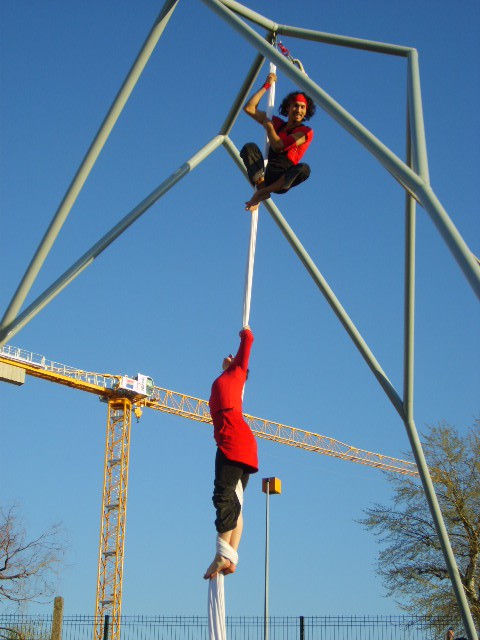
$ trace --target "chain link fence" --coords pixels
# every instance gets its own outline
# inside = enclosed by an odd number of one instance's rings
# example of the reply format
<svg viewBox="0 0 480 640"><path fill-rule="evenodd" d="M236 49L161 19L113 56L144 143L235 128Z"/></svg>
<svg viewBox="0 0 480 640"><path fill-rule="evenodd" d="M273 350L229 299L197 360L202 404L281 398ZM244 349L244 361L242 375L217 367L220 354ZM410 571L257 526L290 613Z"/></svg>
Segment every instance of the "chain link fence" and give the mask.
<svg viewBox="0 0 480 640"><path fill-rule="evenodd" d="M446 619L417 616L313 616L285 617L273 616L268 619L269 640L445 640L445 635L451 621ZM121 640L208 640L208 619L204 616L121 616ZM0 615L0 640L52 640L52 616ZM227 616L227 635L229 640L262 640L264 636L264 618L251 616ZM75 615L63 617L61 640L92 640L95 617ZM108 619L105 628L104 640L108 640Z"/></svg>

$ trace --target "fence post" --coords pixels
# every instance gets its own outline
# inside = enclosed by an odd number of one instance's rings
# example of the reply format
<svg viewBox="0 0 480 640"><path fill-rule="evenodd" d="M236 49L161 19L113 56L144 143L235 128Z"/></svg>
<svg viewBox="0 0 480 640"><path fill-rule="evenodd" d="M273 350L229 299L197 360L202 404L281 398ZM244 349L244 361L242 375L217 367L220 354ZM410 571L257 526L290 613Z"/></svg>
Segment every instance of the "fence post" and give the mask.
<svg viewBox="0 0 480 640"><path fill-rule="evenodd" d="M54 599L53 615L51 635L51 640L61 640L62 634L63 610L64 605L64 601L62 597L58 596Z"/></svg>
<svg viewBox="0 0 480 640"><path fill-rule="evenodd" d="M109 630L110 615L106 614L104 617L104 627L103 640L108 640Z"/></svg>
<svg viewBox="0 0 480 640"><path fill-rule="evenodd" d="M304 640L305 639L304 624L304 616L300 616L299 621L300 619L300 640Z"/></svg>

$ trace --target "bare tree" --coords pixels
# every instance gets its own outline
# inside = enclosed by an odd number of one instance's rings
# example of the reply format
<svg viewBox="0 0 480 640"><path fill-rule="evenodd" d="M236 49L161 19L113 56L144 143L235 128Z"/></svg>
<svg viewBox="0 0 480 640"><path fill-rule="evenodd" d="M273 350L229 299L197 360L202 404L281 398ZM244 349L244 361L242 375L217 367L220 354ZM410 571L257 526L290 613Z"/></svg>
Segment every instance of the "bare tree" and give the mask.
<svg viewBox="0 0 480 640"><path fill-rule="evenodd" d="M377 535L382 548L379 553L377 573L381 576L390 596L396 596L398 604L406 611L416 614L448 617L454 623L460 623L461 618L436 533L421 484L416 478L390 476L389 480L394 486L393 507L376 504L365 512L367 517L360 522ZM480 576L480 424L478 420L465 436L460 436L457 429L445 423L431 428L424 438L423 446L454 554L458 564L462 581L474 620L480 624L480 600L479 596Z"/></svg>
<svg viewBox="0 0 480 640"><path fill-rule="evenodd" d="M17 507L13 506L6 510L0 507L0 601L8 601L18 606L29 601L40 602L49 601L54 593L54 579L63 557L65 546L60 525L55 525L35 539L29 539L17 513Z"/></svg>

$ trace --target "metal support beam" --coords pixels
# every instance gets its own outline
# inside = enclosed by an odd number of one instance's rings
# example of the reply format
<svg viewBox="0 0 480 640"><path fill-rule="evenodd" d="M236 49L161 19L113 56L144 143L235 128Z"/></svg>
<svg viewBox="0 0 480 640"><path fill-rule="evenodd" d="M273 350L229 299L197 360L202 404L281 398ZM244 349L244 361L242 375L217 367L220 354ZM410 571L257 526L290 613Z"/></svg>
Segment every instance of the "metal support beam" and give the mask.
<svg viewBox="0 0 480 640"><path fill-rule="evenodd" d="M365 127L314 82L300 71L258 35L255 31L229 10L225 8L220 0L201 0L208 6L266 57L277 65L296 85L309 94L316 103L369 151L393 176L401 185L412 193L429 214L437 228L476 294L480 299L480 266L476 261L474 256L430 187L424 180L411 169Z"/></svg>
<svg viewBox="0 0 480 640"><path fill-rule="evenodd" d="M430 181L428 165L427 152L421 93L420 77L418 59L418 54L416 50L411 50L408 55L407 74L407 90L408 130L409 150L411 147L412 159L409 165L428 185ZM410 157L410 151L408 151L407 159Z"/></svg>
<svg viewBox="0 0 480 640"><path fill-rule="evenodd" d="M405 281L404 304L404 384L403 393L404 415L408 416L413 409L414 379L414 330L415 308L415 257L416 235L416 203L410 194L406 192L405 197ZM407 105L407 147L406 152L408 160L413 163L413 157L411 141L411 122Z"/></svg>
<svg viewBox="0 0 480 640"><path fill-rule="evenodd" d="M267 30L274 32L278 30L278 24L262 15L252 10L235 0L220 0L224 5L233 11Z"/></svg>
<svg viewBox="0 0 480 640"><path fill-rule="evenodd" d="M314 30L293 27L286 25L279 25L278 30L278 34L321 43L351 48L389 55L393 55L402 57L406 57L411 47L402 46L379 42L327 33Z"/></svg>
<svg viewBox="0 0 480 640"><path fill-rule="evenodd" d="M229 135L230 132L250 92L262 66L265 60L264 56L258 54L255 59L247 75L227 116L227 117L220 130L220 135Z"/></svg>
<svg viewBox="0 0 480 640"><path fill-rule="evenodd" d="M0 325L0 330L12 322L17 315L62 227L74 203L114 126L134 88L179 0L166 0L162 10L157 18L153 27L126 78L86 155L56 213L7 309Z"/></svg>
<svg viewBox="0 0 480 640"><path fill-rule="evenodd" d="M106 234L88 251L66 271L48 288L39 296L18 316L0 332L0 348L22 328L86 268L115 240L161 197L181 179L191 171L202 161L218 148L224 140L224 136L218 135L181 166L163 182L149 195Z"/></svg>
<svg viewBox="0 0 480 640"><path fill-rule="evenodd" d="M266 29L282 35L328 44L380 53L406 57L412 48L403 46L395 45L362 39L322 32L314 30L293 27L286 25L280 25L243 5L235 0L220 0L223 5L235 13Z"/></svg>
<svg viewBox="0 0 480 640"><path fill-rule="evenodd" d="M405 208L406 219L405 250L405 304L404 375L404 398L403 402L405 417L404 423L434 524L465 629L469 638L475 640L477 635L457 565L450 542L436 494L414 420L414 328L415 306L415 248L416 226L416 202L407 192ZM428 172L423 136L418 140L416 136L419 130L415 112L410 99L407 121L407 158L410 163L418 163L420 170Z"/></svg>
<svg viewBox="0 0 480 640"><path fill-rule="evenodd" d="M447 568L467 636L471 640L478 640L478 636L465 593L458 567L451 547L448 535L433 484L425 458L412 413L411 411L405 422L405 426L425 494Z"/></svg>
<svg viewBox="0 0 480 640"><path fill-rule="evenodd" d="M430 186L417 53L415 49L277 24L233 0L201 0L259 51L218 135L168 178L103 237L47 289L21 314L17 315L91 170L157 43L179 0L167 0L85 157L31 262L0 324L0 347L26 324L167 191L223 143L231 157L246 176L246 172L237 149L227 137L266 57L301 89L308 93L321 108L363 145L406 190L406 233L404 359L404 396L402 400L355 326L299 240L271 199L263 203L331 307L404 422L467 634L471 640L478 638L415 424L413 413L415 266L415 199L426 210L479 298L480 294L480 266ZM407 165L319 86L288 61L255 31L241 20L239 15L266 29L270 35L276 33L307 40L407 58L408 115L407 128ZM96 619L101 620L106 611L113 611L113 640L118 640L120 631L121 597L131 415L130 401L117 398L109 402L109 423L107 427L107 443ZM101 640L101 626L97 626L95 638Z"/></svg>
<svg viewBox="0 0 480 640"><path fill-rule="evenodd" d="M406 305L405 356L405 398L403 402L360 334L293 231L270 198L263 203L320 290L370 368L404 422L430 510L444 556L465 627L471 640L478 640L455 560L453 555L441 512L413 418L413 320L414 308L413 304L414 288L414 209L415 203L407 193L407 238L406 295L408 301ZM230 139L226 137L224 146L247 178L247 175L238 151Z"/></svg>
<svg viewBox="0 0 480 640"><path fill-rule="evenodd" d="M354 324L296 235L271 199L267 199L263 203L287 240L290 244L347 332L403 420L404 416L402 400ZM229 138L225 138L224 146L246 177L246 172L238 150Z"/></svg>

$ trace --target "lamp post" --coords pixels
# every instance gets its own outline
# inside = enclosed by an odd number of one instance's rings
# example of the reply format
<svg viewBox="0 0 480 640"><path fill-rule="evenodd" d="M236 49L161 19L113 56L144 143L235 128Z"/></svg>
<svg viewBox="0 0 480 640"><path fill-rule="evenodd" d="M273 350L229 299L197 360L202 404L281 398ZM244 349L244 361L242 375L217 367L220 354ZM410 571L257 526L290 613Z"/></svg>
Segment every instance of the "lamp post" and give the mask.
<svg viewBox="0 0 480 640"><path fill-rule="evenodd" d="M272 495L281 494L281 479L274 477L262 479L262 490L266 495L266 526L265 549L265 581L264 604L264 640L268 640L269 635L268 622L268 606L269 594L268 596L269 584L268 576L269 572L269 496Z"/></svg>

